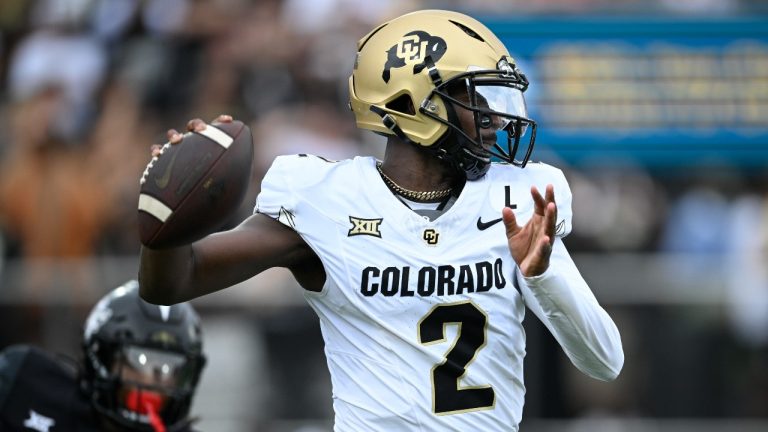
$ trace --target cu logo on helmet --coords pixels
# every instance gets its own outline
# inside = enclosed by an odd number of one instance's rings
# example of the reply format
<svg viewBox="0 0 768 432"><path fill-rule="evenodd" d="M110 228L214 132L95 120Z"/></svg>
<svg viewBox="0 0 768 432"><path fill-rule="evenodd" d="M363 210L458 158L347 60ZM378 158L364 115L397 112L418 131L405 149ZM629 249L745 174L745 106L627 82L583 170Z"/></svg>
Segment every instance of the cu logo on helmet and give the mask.
<svg viewBox="0 0 768 432"><path fill-rule="evenodd" d="M428 245L433 246L437 244L438 242L439 237L439 233L434 229L426 229L423 233L423 239Z"/></svg>
<svg viewBox="0 0 768 432"><path fill-rule="evenodd" d="M398 58L402 59L405 64L412 64L423 61L426 52L428 41L426 40L421 40L417 35L406 36L406 37L398 43L396 54Z"/></svg>
<svg viewBox="0 0 768 432"><path fill-rule="evenodd" d="M391 69L395 69L403 67L407 65L413 65L412 73L416 74L422 71L426 66L425 59L429 56L434 64L443 56L447 49L446 43L441 37L433 36L426 32L418 30L405 34L397 44L392 46L387 52L387 58L382 75L382 79L388 83L391 77Z"/></svg>

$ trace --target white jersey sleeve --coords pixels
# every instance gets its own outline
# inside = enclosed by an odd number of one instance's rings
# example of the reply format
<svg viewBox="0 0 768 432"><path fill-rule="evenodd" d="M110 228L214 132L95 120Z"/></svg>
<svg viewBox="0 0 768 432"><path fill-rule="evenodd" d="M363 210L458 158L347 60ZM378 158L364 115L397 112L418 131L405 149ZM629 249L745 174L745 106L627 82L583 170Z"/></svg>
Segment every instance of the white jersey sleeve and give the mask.
<svg viewBox="0 0 768 432"><path fill-rule="evenodd" d="M523 277L520 271L516 272L519 285L527 306L543 323L553 335L574 365L580 370L591 377L603 380L611 380L617 377L623 365L624 356L618 329L605 310L601 307L570 256L561 238L570 233L572 226L572 215L571 208L572 194L565 178L560 170L550 170L559 174L551 177L554 182L558 212L556 223L556 236L548 269L541 275L534 277Z"/></svg>
<svg viewBox="0 0 768 432"><path fill-rule="evenodd" d="M293 219L296 195L291 192L292 186L291 181L291 177L288 172L287 157L281 156L276 158L268 171L263 178L262 183L261 191L258 196L254 212L263 214L276 219L288 227L294 228L295 224Z"/></svg>
<svg viewBox="0 0 768 432"><path fill-rule="evenodd" d="M572 231L572 194L566 178L561 170L551 167L554 174L551 179L553 181L555 190L555 199L557 206L558 213L556 223L555 233L557 237L566 237ZM546 190L543 189L539 191L544 194Z"/></svg>
<svg viewBox="0 0 768 432"><path fill-rule="evenodd" d="M309 215L319 210L319 206L315 205L315 201L320 201L328 193L307 194L307 191L324 191L325 187L324 182L329 181L328 176L332 174L334 165L337 165L337 161L333 161L317 156L304 154L279 156L274 160L271 166L263 178L261 190L257 198L254 213L260 213L276 219L285 225L301 233L310 229L306 225L312 225ZM298 217L304 217L305 224L297 224Z"/></svg>

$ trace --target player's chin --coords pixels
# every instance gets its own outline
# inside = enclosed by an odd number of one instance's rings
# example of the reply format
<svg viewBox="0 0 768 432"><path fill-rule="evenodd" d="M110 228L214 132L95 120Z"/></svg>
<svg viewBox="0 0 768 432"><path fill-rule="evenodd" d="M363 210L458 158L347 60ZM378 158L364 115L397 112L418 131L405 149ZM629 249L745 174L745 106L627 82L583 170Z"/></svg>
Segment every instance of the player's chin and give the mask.
<svg viewBox="0 0 768 432"><path fill-rule="evenodd" d="M481 139L480 144L483 149L487 152L490 152L490 149L494 148L497 144L497 137L495 133L493 135L483 136L481 134Z"/></svg>
<svg viewBox="0 0 768 432"><path fill-rule="evenodd" d="M472 145L467 148L472 155L477 159L481 161L489 164L492 156L491 149L495 146L496 142L495 135L493 140L482 139L478 141L473 142Z"/></svg>

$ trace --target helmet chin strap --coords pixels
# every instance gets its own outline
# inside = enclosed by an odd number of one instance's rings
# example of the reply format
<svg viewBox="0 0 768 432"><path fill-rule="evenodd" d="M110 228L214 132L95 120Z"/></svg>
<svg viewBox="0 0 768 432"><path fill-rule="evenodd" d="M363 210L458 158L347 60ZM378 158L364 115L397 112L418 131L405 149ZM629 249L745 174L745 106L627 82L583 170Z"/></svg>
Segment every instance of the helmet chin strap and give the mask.
<svg viewBox="0 0 768 432"><path fill-rule="evenodd" d="M450 125L446 133L436 145L437 151L441 151L443 155L441 158L450 164L455 170L464 174L467 180L473 181L485 175L490 167L490 163L482 160L477 156L472 153L471 149L476 143L467 138L464 134L457 131L460 123L454 107L447 100L445 104L447 113L448 121Z"/></svg>
<svg viewBox="0 0 768 432"><path fill-rule="evenodd" d="M420 149L428 151L441 160L445 162L455 171L469 180L475 180L485 175L491 165L481 160L471 152L470 146L476 144L454 129L459 121L454 109L448 102L446 105L449 121L452 125L438 143L430 147L425 147L411 140L397 124L396 120L389 114L379 107L371 105L370 110L381 117L384 126L391 130L399 139Z"/></svg>
<svg viewBox="0 0 768 432"><path fill-rule="evenodd" d="M404 132L397 123L393 116L388 113L379 107L374 105L371 105L369 110L378 115L382 118L382 124L390 130L400 139L412 145L419 147L421 147L419 144L411 140Z"/></svg>
<svg viewBox="0 0 768 432"><path fill-rule="evenodd" d="M401 140L423 151L424 150L432 152L437 158L445 161L450 162L446 157L445 150L441 149L439 145L431 147L425 147L409 138L399 126L393 116L377 106L371 105L370 110L382 118L382 124L390 130Z"/></svg>

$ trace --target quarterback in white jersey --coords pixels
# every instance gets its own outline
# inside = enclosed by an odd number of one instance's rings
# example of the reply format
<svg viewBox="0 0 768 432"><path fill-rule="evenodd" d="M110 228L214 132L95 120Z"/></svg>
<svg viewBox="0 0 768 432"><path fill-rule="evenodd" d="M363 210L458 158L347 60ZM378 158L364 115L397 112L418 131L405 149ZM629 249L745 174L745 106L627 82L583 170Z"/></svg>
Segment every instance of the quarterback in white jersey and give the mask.
<svg viewBox="0 0 768 432"><path fill-rule="evenodd" d="M595 378L610 379L618 374L611 352L618 343L618 333L577 271L560 239L555 239L549 271L538 277L522 278L510 254L499 215L504 206L514 207L520 223L532 217L535 207L528 188L554 184L558 202L557 237L567 235L571 227L570 190L560 170L535 162L523 169L507 164L493 164L485 177L467 184L453 206L434 221L416 214L391 194L376 169L376 160L366 157L332 163L312 155L278 157L265 177L256 210L277 219L300 234L321 259L327 278L321 292L307 291L306 297L320 318L333 385L337 429L347 431L509 430L521 420L524 394L523 371L525 344L522 322L526 305L552 332L576 366Z"/></svg>
<svg viewBox="0 0 768 432"><path fill-rule="evenodd" d="M305 289L305 297L320 319L333 386L336 431L517 431L524 403L523 364L526 343L522 323L526 308L543 322L577 368L596 379L613 380L620 372L624 359L619 332L582 278L560 239L571 231L571 192L561 171L543 163L528 163L538 127L528 116L523 95L529 83L498 38L477 20L455 12L429 10L410 13L383 24L361 39L349 84L350 104L358 126L388 136L384 160L365 157L336 162L310 155L278 156L264 178L254 214L232 230L213 234L189 245L159 250L142 247L140 275L143 297L158 304L176 303L222 289L273 267L287 267ZM202 131L206 124L197 118L188 124L188 130ZM171 144L181 141L178 132L168 131Z"/></svg>

